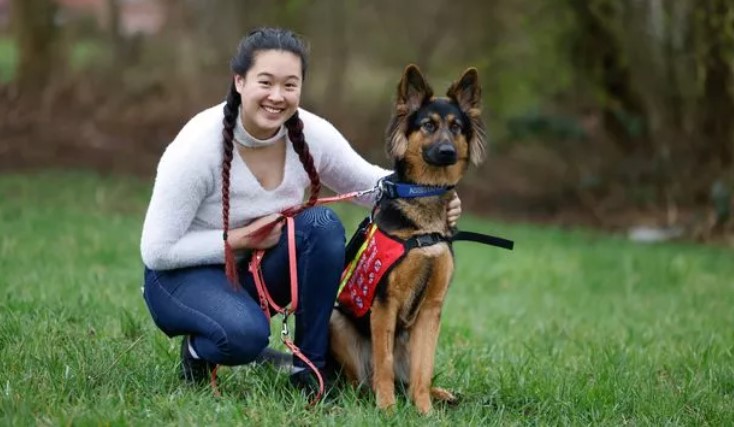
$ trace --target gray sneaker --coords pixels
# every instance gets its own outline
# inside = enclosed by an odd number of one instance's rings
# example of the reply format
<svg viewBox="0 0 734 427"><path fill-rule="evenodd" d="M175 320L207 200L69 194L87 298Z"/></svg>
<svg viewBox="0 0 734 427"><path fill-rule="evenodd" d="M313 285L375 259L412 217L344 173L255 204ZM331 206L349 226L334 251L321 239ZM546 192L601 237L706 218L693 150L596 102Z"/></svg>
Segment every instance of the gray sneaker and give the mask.
<svg viewBox="0 0 734 427"><path fill-rule="evenodd" d="M258 355L254 361L254 363L259 364L269 364L278 369L285 369L290 370L292 367L292 358L293 356L289 353L276 350L269 347L266 347L260 355Z"/></svg>
<svg viewBox="0 0 734 427"><path fill-rule="evenodd" d="M189 337L187 336L183 338L181 346L181 379L191 384L204 384L208 382L211 376L211 373L216 365L202 359L197 359L192 356L189 350Z"/></svg>

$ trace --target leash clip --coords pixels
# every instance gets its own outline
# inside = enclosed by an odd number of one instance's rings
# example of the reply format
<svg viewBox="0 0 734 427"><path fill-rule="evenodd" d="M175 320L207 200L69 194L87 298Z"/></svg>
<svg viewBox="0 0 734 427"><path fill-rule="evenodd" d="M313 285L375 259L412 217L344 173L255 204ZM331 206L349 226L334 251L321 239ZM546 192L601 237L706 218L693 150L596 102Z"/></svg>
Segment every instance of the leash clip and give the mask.
<svg viewBox="0 0 734 427"><path fill-rule="evenodd" d="M281 332L281 336L284 338L289 336L288 320L288 316L289 315L285 314L283 316Z"/></svg>
<svg viewBox="0 0 734 427"><path fill-rule="evenodd" d="M388 193L385 177L381 177L378 181L374 189L373 190L376 194L374 199L376 203L380 201L383 197L384 195Z"/></svg>
<svg viewBox="0 0 734 427"><path fill-rule="evenodd" d="M356 198L368 195L372 193L377 193L375 197L375 201L379 197L380 191L379 184L374 187L366 190L359 191L353 196Z"/></svg>

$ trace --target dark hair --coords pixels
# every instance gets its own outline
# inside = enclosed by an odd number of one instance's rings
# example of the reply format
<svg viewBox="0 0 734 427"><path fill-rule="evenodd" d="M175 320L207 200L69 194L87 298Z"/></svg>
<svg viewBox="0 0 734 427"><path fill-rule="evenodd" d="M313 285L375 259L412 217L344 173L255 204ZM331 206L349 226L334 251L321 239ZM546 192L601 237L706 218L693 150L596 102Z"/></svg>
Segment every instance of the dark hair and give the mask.
<svg viewBox="0 0 734 427"><path fill-rule="evenodd" d="M307 71L309 47L305 41L292 31L279 28L271 28L266 27L253 30L249 33L239 42L236 53L230 62L230 68L232 72L244 76L252 66L254 62L256 53L260 51L277 50L291 52L300 58L302 69L302 79L304 79Z"/></svg>
<svg viewBox="0 0 734 427"><path fill-rule="evenodd" d="M279 50L293 53L300 58L302 69L302 81L305 77L307 66L308 47L304 40L291 31L278 28L259 28L251 32L240 41L235 55L230 62L231 72L244 76L252 66L258 52L270 50ZM228 235L230 202L229 198L230 172L234 146L233 141L233 133L242 99L236 89L234 81L232 80L224 108L223 129L222 196L223 235L225 250L225 268L228 279L235 286L238 282L237 270L232 249L227 240ZM311 182L309 200L299 208L288 210L287 215L292 216L315 204L321 187L320 178L316 169L303 133L303 123L296 112L285 123L289 138ZM278 222L273 222L256 231L250 237L255 241L263 239Z"/></svg>

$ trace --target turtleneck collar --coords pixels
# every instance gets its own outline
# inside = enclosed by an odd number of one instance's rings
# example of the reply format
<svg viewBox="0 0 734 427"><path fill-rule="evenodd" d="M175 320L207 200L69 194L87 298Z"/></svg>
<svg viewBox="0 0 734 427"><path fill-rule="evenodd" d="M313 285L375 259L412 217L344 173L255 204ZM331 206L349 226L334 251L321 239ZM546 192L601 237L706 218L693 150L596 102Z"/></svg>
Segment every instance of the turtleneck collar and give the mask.
<svg viewBox="0 0 734 427"><path fill-rule="evenodd" d="M275 135L267 139L258 139L251 135L245 128L242 121L241 108L240 110L235 127L233 131L234 139L237 143L245 147L252 148L259 148L268 146L274 144L286 134L286 129L284 125L281 125L280 129L275 133Z"/></svg>

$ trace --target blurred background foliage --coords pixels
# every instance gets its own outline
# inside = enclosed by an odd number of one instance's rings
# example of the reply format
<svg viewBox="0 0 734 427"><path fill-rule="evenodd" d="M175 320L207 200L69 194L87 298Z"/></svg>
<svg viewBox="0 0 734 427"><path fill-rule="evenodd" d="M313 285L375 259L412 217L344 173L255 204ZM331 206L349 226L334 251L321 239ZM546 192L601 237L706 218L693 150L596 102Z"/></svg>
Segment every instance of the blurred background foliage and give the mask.
<svg viewBox="0 0 734 427"><path fill-rule="evenodd" d="M229 77L228 62L240 37L255 26L270 25L289 27L304 35L311 43L311 63L302 105L333 121L363 155L384 165L383 137L397 81L405 64L418 63L439 94L467 66L478 66L484 87L485 116L491 133L490 160L463 183L462 197L468 209L508 218L616 228L638 223L681 227L692 236L704 239L732 232L732 191L734 187L734 3L730 0L268 0L0 0L0 169L78 167L151 176L160 153L190 116L224 99Z"/></svg>

